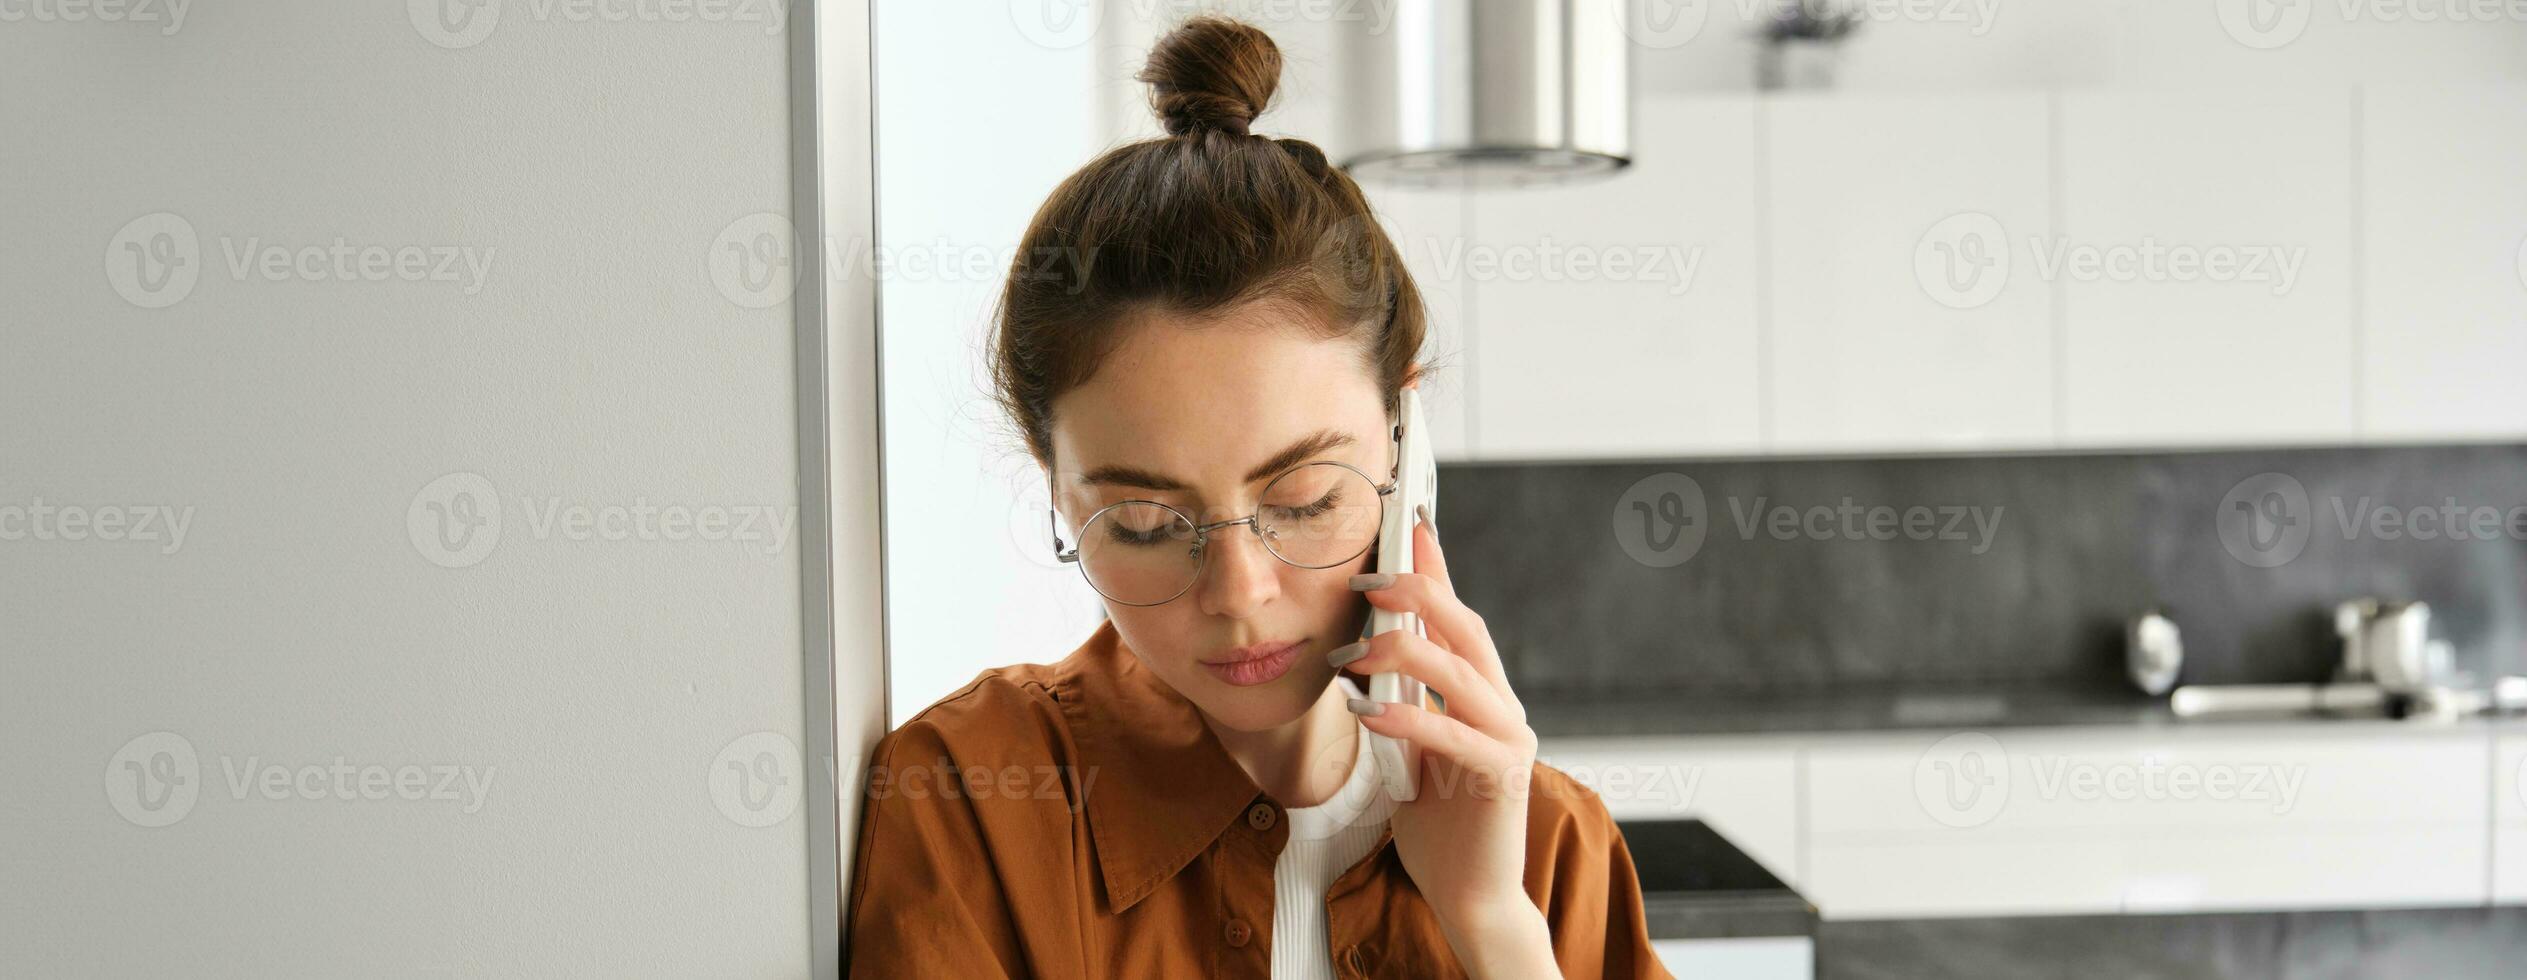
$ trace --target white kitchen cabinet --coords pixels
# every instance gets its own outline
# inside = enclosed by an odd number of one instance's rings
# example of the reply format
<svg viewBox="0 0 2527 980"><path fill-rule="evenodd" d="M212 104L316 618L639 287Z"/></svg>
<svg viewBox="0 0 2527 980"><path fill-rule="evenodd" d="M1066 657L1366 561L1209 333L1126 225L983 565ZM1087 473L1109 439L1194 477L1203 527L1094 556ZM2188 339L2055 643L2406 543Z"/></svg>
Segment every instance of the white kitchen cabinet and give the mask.
<svg viewBox="0 0 2527 980"><path fill-rule="evenodd" d="M1470 357L1464 264L1451 258L1466 242L1466 210L1470 200L1461 186L1411 188L1374 184L1363 189L1401 255L1427 308L1428 334L1422 357L1431 372L1422 387L1424 416L1430 427L1434 453L1440 462L1457 462L1473 458L1470 421L1470 398L1474 372Z"/></svg>
<svg viewBox="0 0 2527 980"><path fill-rule="evenodd" d="M2048 235L2048 101L2040 94L1891 96L1779 96L1765 103L1763 200L1769 224L1768 448L1789 452L1958 449L2045 448L2054 444L2054 342L2046 287L2025 266L2025 241Z"/></svg>
<svg viewBox="0 0 2527 980"><path fill-rule="evenodd" d="M1997 737L1979 734L1893 733L1832 739L1809 746L1805 786L1808 797L1809 874L1802 892L1828 918L1884 918L1980 915L2101 913L2118 910L2125 858L2119 833L2106 813L2081 815L2078 802L2028 789L2055 757L2100 765L2095 747L2056 736L2003 732Z"/></svg>
<svg viewBox="0 0 2527 980"><path fill-rule="evenodd" d="M1688 940L1652 940L1653 951L1671 975L1680 978L1728 978L1732 980L1814 980L1814 938L1806 936L1781 937L1746 937Z"/></svg>
<svg viewBox="0 0 2527 980"><path fill-rule="evenodd" d="M1479 191L1432 211L1414 264L1442 306L1455 303L1463 438L1450 458L1512 460L1941 451L2170 448L2527 439L2527 388L2507 380L2527 347L2527 180L2527 82L2335 85L1983 94L1954 93L1643 97L1637 111L1638 163L1616 179L1566 188Z"/></svg>
<svg viewBox="0 0 2527 980"><path fill-rule="evenodd" d="M2064 441L2084 448L2347 442L2356 435L2352 381L2359 352L2354 335L2352 101L2346 87L2159 92L2082 92L2060 97L2060 236L2031 251L2031 263L2047 268L2062 297Z"/></svg>
<svg viewBox="0 0 2527 980"><path fill-rule="evenodd" d="M2480 728L2337 723L2324 726L2031 730L1956 734L1884 734L1814 743L1807 749L1808 863L1801 890L1829 919L2469 905L2486 902L2488 750Z"/></svg>
<svg viewBox="0 0 2527 980"><path fill-rule="evenodd" d="M1818 841L1810 846L1811 875L1799 888L1824 918L1836 920L2034 915L2107 914L2119 911L2122 851L2119 845L2056 839L2007 840L1988 837L1970 844L1906 840L1858 842Z"/></svg>
<svg viewBox="0 0 2527 980"><path fill-rule="evenodd" d="M2494 757L2491 774L2493 826L2491 887L2495 904L2527 904L2527 724L2510 722L2501 724L2493 749Z"/></svg>
<svg viewBox="0 0 2527 980"><path fill-rule="evenodd" d="M1699 818L1778 877L1797 888L1803 872L1799 860L1798 760L1796 747L1777 739L1646 738L1578 738L1549 740L1539 748L1539 760L1560 769L1597 791L1615 820Z"/></svg>
<svg viewBox="0 0 2527 980"><path fill-rule="evenodd" d="M2364 190L2361 223L2364 233L2360 388L2365 434L2375 440L2517 439L2527 436L2527 387L2516 380L2527 359L2527 82L2463 86L2379 85L2364 90L2361 114Z"/></svg>
<svg viewBox="0 0 2527 980"><path fill-rule="evenodd" d="M2181 733L2141 740L2139 754L2168 772L2297 772L2296 787L2285 800L2171 800L2121 816L2129 834L2125 910L2176 912L2241 909L2424 907L2479 904L2486 901L2488 754L2481 727L2381 724L2343 728Z"/></svg>
<svg viewBox="0 0 2527 980"><path fill-rule="evenodd" d="M1635 103L1636 164L1611 178L1567 187L1488 189L1473 196L1473 235L1449 262L1462 267L1472 325L1473 427L1478 454L1491 459L1634 457L1743 453L1759 449L1754 113L1752 96L1684 97L1644 94Z"/></svg>

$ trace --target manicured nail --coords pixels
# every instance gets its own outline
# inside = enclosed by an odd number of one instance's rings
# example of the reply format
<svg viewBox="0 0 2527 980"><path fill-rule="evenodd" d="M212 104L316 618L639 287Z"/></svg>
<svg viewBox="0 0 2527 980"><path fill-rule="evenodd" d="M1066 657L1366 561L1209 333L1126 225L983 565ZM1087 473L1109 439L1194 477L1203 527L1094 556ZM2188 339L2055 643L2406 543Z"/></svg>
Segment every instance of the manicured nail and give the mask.
<svg viewBox="0 0 2527 980"><path fill-rule="evenodd" d="M1397 579L1393 573L1365 573L1352 576L1349 581L1349 587L1356 591L1368 591L1391 587Z"/></svg>
<svg viewBox="0 0 2527 980"><path fill-rule="evenodd" d="M1356 714L1365 715L1380 715L1384 710L1385 704L1375 701L1355 698L1347 700L1347 707Z"/></svg>
<svg viewBox="0 0 2527 980"><path fill-rule="evenodd" d="M1326 658L1331 666L1340 667L1356 661L1366 656L1368 652L1368 641L1356 641L1352 643L1329 652Z"/></svg>
<svg viewBox="0 0 2527 980"><path fill-rule="evenodd" d="M1426 504L1416 505L1416 513L1422 524L1430 527L1435 535L1436 527L1435 520Z"/></svg>

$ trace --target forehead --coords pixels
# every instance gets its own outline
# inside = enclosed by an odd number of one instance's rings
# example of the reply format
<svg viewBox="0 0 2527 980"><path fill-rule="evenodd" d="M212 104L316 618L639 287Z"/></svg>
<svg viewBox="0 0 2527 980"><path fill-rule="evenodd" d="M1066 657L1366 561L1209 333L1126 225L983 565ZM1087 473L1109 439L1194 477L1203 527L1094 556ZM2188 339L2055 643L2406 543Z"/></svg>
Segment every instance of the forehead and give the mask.
<svg viewBox="0 0 2527 980"><path fill-rule="evenodd" d="M1150 470L1199 486L1237 486L1248 469L1303 436L1331 427L1351 434L1360 442L1332 454L1341 458L1382 459L1378 438L1385 424L1384 400L1355 338L1324 338L1292 314L1259 303L1227 317L1197 321L1152 316L1127 327L1118 345L1086 383L1058 397L1053 406L1053 440L1057 476L1067 480L1097 466L1124 465Z"/></svg>

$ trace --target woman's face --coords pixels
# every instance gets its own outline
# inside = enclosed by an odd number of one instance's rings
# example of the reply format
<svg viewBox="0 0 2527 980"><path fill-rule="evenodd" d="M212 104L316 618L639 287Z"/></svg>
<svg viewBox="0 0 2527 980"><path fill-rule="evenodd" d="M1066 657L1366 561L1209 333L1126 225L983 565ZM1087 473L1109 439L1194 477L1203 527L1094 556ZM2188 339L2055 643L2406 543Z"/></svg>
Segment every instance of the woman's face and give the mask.
<svg viewBox="0 0 2527 980"><path fill-rule="evenodd" d="M1345 461L1381 485L1392 477L1393 451L1382 395L1355 339L1321 339L1280 304L1253 303L1229 316L1197 323L1156 316L1135 325L1088 382L1056 398L1053 409L1054 492L1067 537L1097 509L1124 499L1158 500L1203 524L1247 516L1270 479L1298 464L1319 460ZM1369 607L1348 585L1348 576L1368 569L1370 551L1332 568L1306 569L1276 559L1246 524L1212 530L1198 579L1182 596L1156 606L1105 605L1121 639L1146 665L1220 724L1236 731L1259 731L1291 722L1314 704L1336 674L1323 655L1357 638ZM1298 643L1290 668L1268 681L1206 665L1240 659L1240 648Z"/></svg>

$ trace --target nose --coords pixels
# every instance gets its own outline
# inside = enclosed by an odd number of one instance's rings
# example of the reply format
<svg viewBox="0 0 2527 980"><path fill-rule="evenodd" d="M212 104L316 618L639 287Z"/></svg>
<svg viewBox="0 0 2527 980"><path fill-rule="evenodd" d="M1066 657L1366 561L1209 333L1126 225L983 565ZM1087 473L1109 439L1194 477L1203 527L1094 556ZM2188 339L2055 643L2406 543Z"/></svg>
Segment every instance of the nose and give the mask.
<svg viewBox="0 0 2527 980"><path fill-rule="evenodd" d="M1207 540L1205 562L1196 588L1198 604L1204 613L1229 618L1246 618L1278 596L1278 577L1283 563L1269 553L1250 522L1216 529Z"/></svg>

